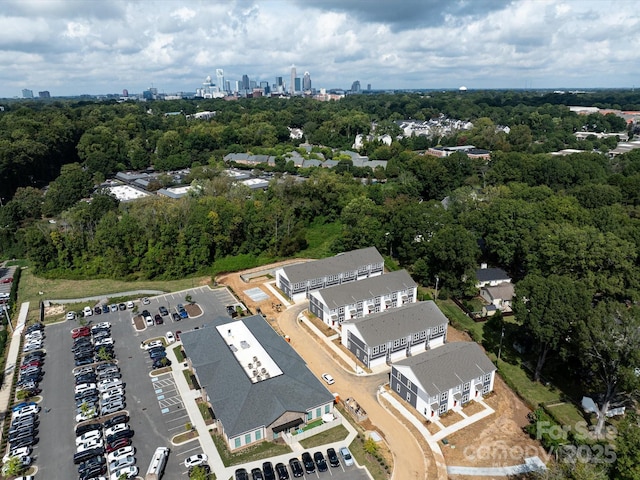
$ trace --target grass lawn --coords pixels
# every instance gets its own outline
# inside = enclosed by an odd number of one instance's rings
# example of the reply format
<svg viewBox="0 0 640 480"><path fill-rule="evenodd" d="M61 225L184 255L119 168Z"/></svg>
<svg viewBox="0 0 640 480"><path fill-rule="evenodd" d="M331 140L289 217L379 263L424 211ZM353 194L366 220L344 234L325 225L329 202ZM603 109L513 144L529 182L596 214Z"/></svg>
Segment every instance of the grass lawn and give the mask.
<svg viewBox="0 0 640 480"><path fill-rule="evenodd" d="M197 402L198 407L205 423L208 423L213 420L211 413L207 404L203 402Z"/></svg>
<svg viewBox="0 0 640 480"><path fill-rule="evenodd" d="M181 363L185 360L185 357L183 353L182 348L181 346L177 346L173 348L173 351L175 355L178 362Z"/></svg>
<svg viewBox="0 0 640 480"><path fill-rule="evenodd" d="M438 300L437 305L450 321L452 326L453 326L459 330L468 331L472 337L476 342L481 343L483 339L483 333L484 323L476 322L470 318L451 300Z"/></svg>
<svg viewBox="0 0 640 480"><path fill-rule="evenodd" d="M499 371L505 379L519 394L523 398L534 408L542 403L560 401L561 396L561 392L552 385L548 387L540 383L533 382L526 371L519 365L514 365L500 360L499 367Z"/></svg>
<svg viewBox="0 0 640 480"><path fill-rule="evenodd" d="M190 372L190 370L186 369L187 370L183 370L183 373L187 382L189 385L190 389L194 389L194 385L192 380L192 376Z"/></svg>
<svg viewBox="0 0 640 480"><path fill-rule="evenodd" d="M325 431L319 433L311 437L304 439L299 442L304 448L311 448L326 444L344 440L349 434L346 428L342 425L337 425L337 426Z"/></svg>
<svg viewBox="0 0 640 480"><path fill-rule="evenodd" d="M225 442L219 435L212 434L212 438L223 462L226 467L259 460L292 452L290 447L286 445L269 442L264 442L245 448L235 454L229 451Z"/></svg>
<svg viewBox="0 0 640 480"><path fill-rule="evenodd" d="M308 243L308 247L304 250L295 255L298 257L305 258L322 258L333 254L330 249L334 240L340 236L342 232L342 224L338 222L323 224L319 221L316 221L307 228L306 239Z"/></svg>
<svg viewBox="0 0 640 480"><path fill-rule="evenodd" d="M546 408L554 415L555 419L564 425L575 425L579 422L584 422L585 418L578 409L578 407L572 403L564 403L564 404L548 407Z"/></svg>
<svg viewBox="0 0 640 480"><path fill-rule="evenodd" d="M143 280L132 282L110 279L71 280L61 279L50 279L34 276L29 268L22 271L19 290L19 302L28 301L37 304L43 296L38 293L43 291L45 299L59 299L78 298L101 295L107 295L124 291L141 290L158 290L166 292L178 291L194 287L208 281L208 277L189 278L177 280Z"/></svg>

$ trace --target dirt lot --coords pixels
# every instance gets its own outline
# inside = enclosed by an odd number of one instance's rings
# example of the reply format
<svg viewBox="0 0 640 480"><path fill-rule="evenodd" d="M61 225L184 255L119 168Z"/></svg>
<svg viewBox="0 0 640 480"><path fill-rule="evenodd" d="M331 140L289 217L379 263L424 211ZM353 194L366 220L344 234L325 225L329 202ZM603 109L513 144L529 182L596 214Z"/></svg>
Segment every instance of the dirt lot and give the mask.
<svg viewBox="0 0 640 480"><path fill-rule="evenodd" d="M525 405L504 383L500 377L496 376L494 392L485 400L496 412L488 417L448 437L448 445L440 444L447 464L455 466L506 466L520 464L525 457L542 454L538 443L532 440L521 430L528 423L527 418L529 410ZM265 286L260 288L269 295L268 299L256 303L242 292L274 280L265 276L253 279L249 282L243 282L239 273L222 275L216 279L219 283L229 286L245 305L253 312L259 307L269 320L275 319L280 314L271 306L280 302ZM447 342L472 341L468 335L449 326ZM269 267L261 267L255 271L265 270ZM483 480L483 477L473 477L474 480ZM458 475L451 478L464 478ZM467 413L473 414L474 410Z"/></svg>

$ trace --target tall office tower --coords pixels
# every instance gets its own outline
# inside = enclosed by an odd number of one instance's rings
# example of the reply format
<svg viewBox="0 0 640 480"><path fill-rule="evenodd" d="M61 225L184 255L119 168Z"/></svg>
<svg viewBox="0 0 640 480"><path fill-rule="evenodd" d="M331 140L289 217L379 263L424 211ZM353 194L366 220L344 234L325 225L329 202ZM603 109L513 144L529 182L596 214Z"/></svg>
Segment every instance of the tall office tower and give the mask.
<svg viewBox="0 0 640 480"><path fill-rule="evenodd" d="M371 85L369 82L367 85L367 91L371 91Z"/></svg>
<svg viewBox="0 0 640 480"><path fill-rule="evenodd" d="M248 75L244 74L242 77L242 89L245 90L249 90L250 86L250 81Z"/></svg>
<svg viewBox="0 0 640 480"><path fill-rule="evenodd" d="M304 74L302 82L302 90L306 92L311 91L311 81L310 74L307 70Z"/></svg>
<svg viewBox="0 0 640 480"><path fill-rule="evenodd" d="M127 89L123 89L122 96L123 97L128 97L128 91Z"/></svg>
<svg viewBox="0 0 640 480"><path fill-rule="evenodd" d="M48 91L40 91L38 94L39 98L50 98L50 92Z"/></svg>
<svg viewBox="0 0 640 480"><path fill-rule="evenodd" d="M270 91L269 83L266 81L261 81L259 85L260 86L260 90L261 88L265 94L269 94L271 90Z"/></svg>
<svg viewBox="0 0 640 480"><path fill-rule="evenodd" d="M216 85L217 85L219 91L223 92L225 88L225 84L224 73L223 69L216 69L216 77L217 81Z"/></svg>
<svg viewBox="0 0 640 480"><path fill-rule="evenodd" d="M300 77L296 77L295 80L295 92L299 92L302 91L301 79Z"/></svg>
<svg viewBox="0 0 640 480"><path fill-rule="evenodd" d="M295 95L296 89L295 91L296 74L296 70L295 66L292 66L291 68L290 85L289 83L290 93L291 95Z"/></svg>
<svg viewBox="0 0 640 480"><path fill-rule="evenodd" d="M276 77L275 87L282 87L283 85L283 77L279 76L280 77Z"/></svg>
<svg viewBox="0 0 640 480"><path fill-rule="evenodd" d="M357 80L352 83L351 90L352 93L360 93L361 91L361 86L359 80Z"/></svg>
<svg viewBox="0 0 640 480"><path fill-rule="evenodd" d="M230 80L225 80L224 91L227 93L231 92L231 84Z"/></svg>
<svg viewBox="0 0 640 480"><path fill-rule="evenodd" d="M33 91L29 89L22 89L22 97L26 99L32 99L33 97Z"/></svg>

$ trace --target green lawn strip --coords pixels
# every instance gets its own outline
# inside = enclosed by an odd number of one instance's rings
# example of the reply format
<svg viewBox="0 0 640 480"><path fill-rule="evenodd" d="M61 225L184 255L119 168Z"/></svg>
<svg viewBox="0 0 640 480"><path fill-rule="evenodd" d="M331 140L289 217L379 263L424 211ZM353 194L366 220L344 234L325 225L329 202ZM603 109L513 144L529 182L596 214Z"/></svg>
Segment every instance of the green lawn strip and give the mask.
<svg viewBox="0 0 640 480"><path fill-rule="evenodd" d="M189 385L190 389L194 389L194 385L192 380L192 376L190 370L186 369L187 370L183 370L183 373L187 382Z"/></svg>
<svg viewBox="0 0 640 480"><path fill-rule="evenodd" d="M287 445L278 444L270 442L264 442L251 446L247 447L236 453L230 452L224 440L218 434L212 434L212 438L225 467L266 459L275 456L291 453L291 448Z"/></svg>
<svg viewBox="0 0 640 480"><path fill-rule="evenodd" d="M553 387L548 387L540 383L532 381L525 370L519 365L514 365L500 360L498 370L505 380L507 384L527 402L531 408L537 408L540 404L545 403L559 402L561 397L561 392Z"/></svg>
<svg viewBox="0 0 640 480"><path fill-rule="evenodd" d="M343 440L348 437L349 431L342 425L341 424L319 433L311 437L304 439L299 442L304 448L311 448Z"/></svg>
<svg viewBox="0 0 640 480"><path fill-rule="evenodd" d="M203 402L198 402L197 404L201 414L205 423L213 419L211 412L207 404Z"/></svg>
<svg viewBox="0 0 640 480"><path fill-rule="evenodd" d="M476 342L482 343L483 337L483 332L484 324L480 322L475 322L470 318L451 300L438 300L437 305L450 321L452 326L459 330L470 332L469 333Z"/></svg>
<svg viewBox="0 0 640 480"><path fill-rule="evenodd" d="M185 359L182 349L181 345L174 347L173 350L174 353L178 362L180 363L184 361Z"/></svg>

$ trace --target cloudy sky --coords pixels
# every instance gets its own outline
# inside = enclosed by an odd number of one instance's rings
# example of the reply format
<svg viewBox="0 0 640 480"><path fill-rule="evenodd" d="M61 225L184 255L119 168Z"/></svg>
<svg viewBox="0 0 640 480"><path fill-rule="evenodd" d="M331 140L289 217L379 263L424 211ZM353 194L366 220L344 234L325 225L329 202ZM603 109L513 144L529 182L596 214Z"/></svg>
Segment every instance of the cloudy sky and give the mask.
<svg viewBox="0 0 640 480"><path fill-rule="evenodd" d="M273 82L277 75L288 80L291 65L295 63L299 75L309 70L315 88L349 88L354 79L375 89L416 88L557 88L624 87L640 86L640 11L635 0L210 0L0 0L0 97L20 97L22 88L51 91L52 96L120 92L125 88L134 94L154 85L161 92L194 91L208 74L215 78L215 68L224 68L225 78L234 81L246 74L253 80Z"/></svg>

